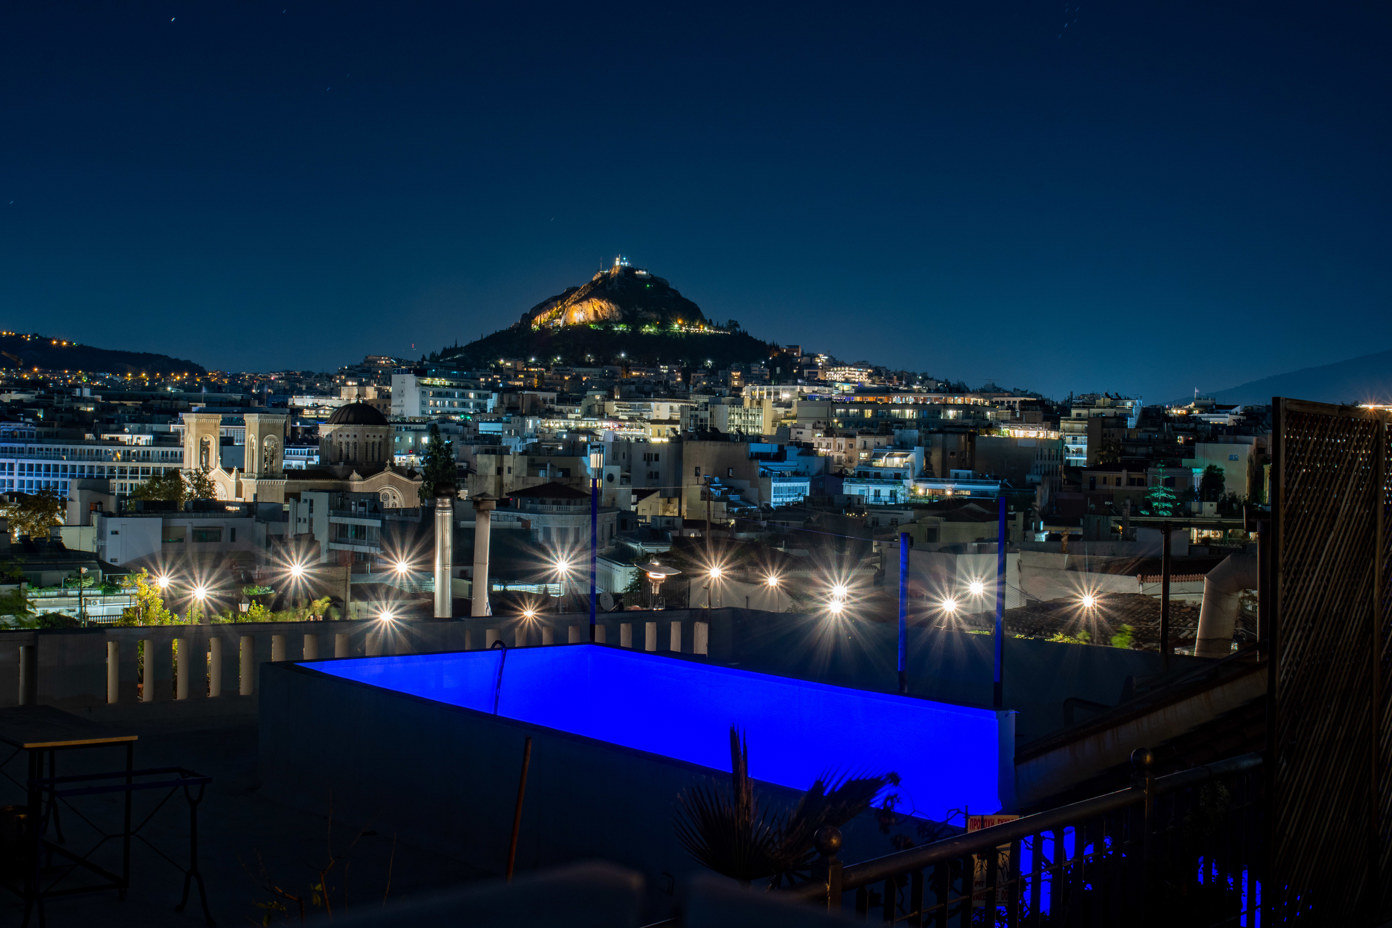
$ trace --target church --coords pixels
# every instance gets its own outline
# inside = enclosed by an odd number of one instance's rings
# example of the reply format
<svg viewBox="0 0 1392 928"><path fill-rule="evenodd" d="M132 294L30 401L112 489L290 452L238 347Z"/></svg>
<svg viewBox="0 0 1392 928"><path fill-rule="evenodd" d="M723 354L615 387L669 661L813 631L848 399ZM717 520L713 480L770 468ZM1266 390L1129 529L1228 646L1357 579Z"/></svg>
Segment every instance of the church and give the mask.
<svg viewBox="0 0 1392 928"><path fill-rule="evenodd" d="M290 420L287 413L260 412L244 414L245 437L241 467L223 465L220 448L222 415L218 413L184 413L183 469L206 472L221 500L279 504L306 491L370 493L379 498L383 508L399 509L419 506L420 473L395 466L392 460L393 428L381 411L358 401L341 407L319 429L319 464L312 468L287 471L284 467L284 444Z"/></svg>

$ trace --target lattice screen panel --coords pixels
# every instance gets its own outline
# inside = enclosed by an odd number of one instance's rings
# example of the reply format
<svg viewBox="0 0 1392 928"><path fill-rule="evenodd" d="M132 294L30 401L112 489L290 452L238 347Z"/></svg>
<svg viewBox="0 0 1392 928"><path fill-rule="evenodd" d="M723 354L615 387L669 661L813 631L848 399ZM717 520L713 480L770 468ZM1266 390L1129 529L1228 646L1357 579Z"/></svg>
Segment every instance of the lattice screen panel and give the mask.
<svg viewBox="0 0 1392 928"><path fill-rule="evenodd" d="M1386 906L1389 896L1384 884L1392 872L1392 787L1386 772L1392 752L1392 715L1385 703L1392 686L1387 643L1392 632L1392 556L1383 526L1392 501L1387 472L1389 437L1385 416L1374 411L1278 399L1275 408L1273 515L1276 548L1272 562L1276 603L1271 641L1272 873L1265 886L1285 903L1288 915L1310 906L1316 918L1359 923Z"/></svg>

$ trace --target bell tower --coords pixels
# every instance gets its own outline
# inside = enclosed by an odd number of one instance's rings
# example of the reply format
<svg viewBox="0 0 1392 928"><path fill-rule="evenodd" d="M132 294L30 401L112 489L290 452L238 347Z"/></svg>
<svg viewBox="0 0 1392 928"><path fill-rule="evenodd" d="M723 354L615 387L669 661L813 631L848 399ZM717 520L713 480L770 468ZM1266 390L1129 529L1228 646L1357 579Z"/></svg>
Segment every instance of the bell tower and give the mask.
<svg viewBox="0 0 1392 928"><path fill-rule="evenodd" d="M217 413L185 413L182 417L184 425L183 454L183 470L206 472L217 469L221 466L220 455L220 435L221 415Z"/></svg>
<svg viewBox="0 0 1392 928"><path fill-rule="evenodd" d="M284 476L284 440L289 416L281 413L248 413L244 415L245 429L244 460L242 470L245 478L280 478Z"/></svg>

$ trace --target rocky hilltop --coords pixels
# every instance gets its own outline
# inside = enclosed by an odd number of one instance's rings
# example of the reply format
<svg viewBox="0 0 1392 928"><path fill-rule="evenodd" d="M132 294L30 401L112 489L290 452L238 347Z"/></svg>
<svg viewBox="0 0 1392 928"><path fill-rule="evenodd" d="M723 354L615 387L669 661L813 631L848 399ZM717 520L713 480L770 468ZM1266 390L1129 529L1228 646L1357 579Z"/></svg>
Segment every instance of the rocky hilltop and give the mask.
<svg viewBox="0 0 1392 928"><path fill-rule="evenodd" d="M683 296L665 280L618 258L612 267L600 271L588 282L541 301L521 315L518 323L462 347L449 348L426 357L428 361L473 366L489 365L503 358L520 358L579 366L614 364L667 364L724 366L761 361L777 350L775 345L749 336L733 321L719 327L710 321L697 304Z"/></svg>
<svg viewBox="0 0 1392 928"><path fill-rule="evenodd" d="M597 323L624 324L638 328L645 326L669 326L700 327L706 324L706 318L696 304L683 296L663 278L652 275L647 270L633 267L622 257L615 260L613 267L599 271L588 283L544 300L523 314L521 322L534 328L589 325Z"/></svg>

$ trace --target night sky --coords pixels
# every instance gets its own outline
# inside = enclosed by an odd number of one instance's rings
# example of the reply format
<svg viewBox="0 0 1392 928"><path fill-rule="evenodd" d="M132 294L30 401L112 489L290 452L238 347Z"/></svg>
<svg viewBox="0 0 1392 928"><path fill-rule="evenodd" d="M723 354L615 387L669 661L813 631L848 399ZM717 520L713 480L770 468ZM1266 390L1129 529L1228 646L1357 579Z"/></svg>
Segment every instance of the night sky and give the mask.
<svg viewBox="0 0 1392 928"><path fill-rule="evenodd" d="M504 327L540 299L583 281L619 253L666 279L718 321L736 318L756 336L949 378L1037 390L1054 397L1097 389L1140 394L1153 403L1392 347L1392 150L1392 4L1338 3L962 0L954 2L799 4L256 3L10 2L0 6L0 324L112 348L160 351L224 370L333 369L372 352L412 357Z"/></svg>

